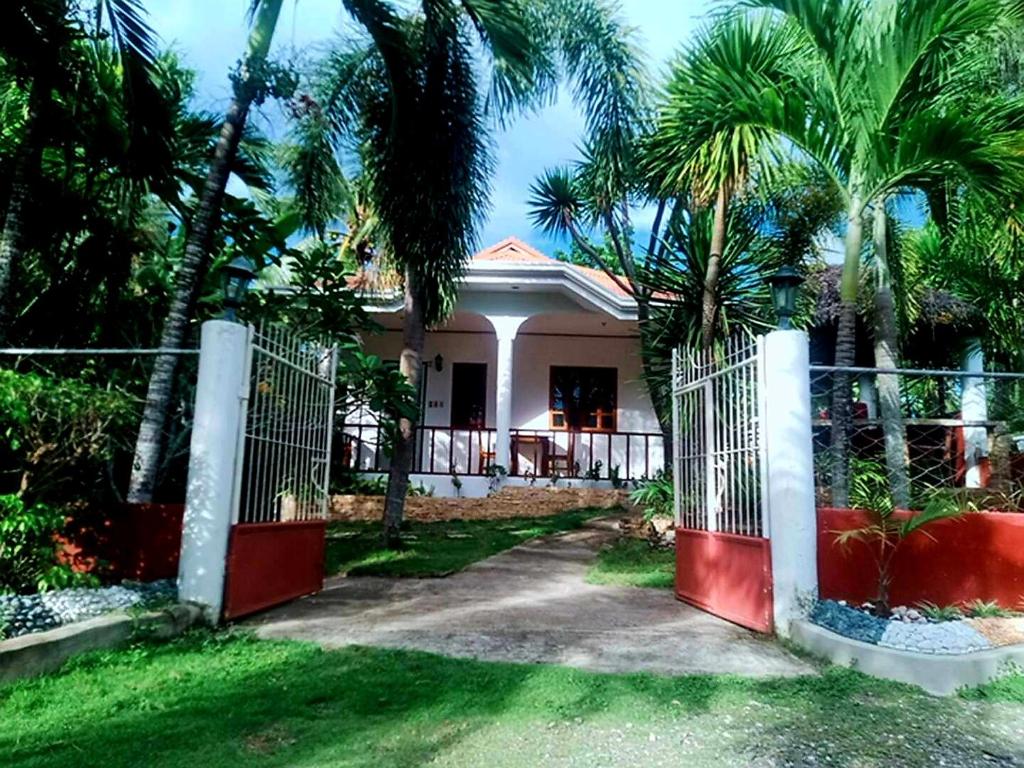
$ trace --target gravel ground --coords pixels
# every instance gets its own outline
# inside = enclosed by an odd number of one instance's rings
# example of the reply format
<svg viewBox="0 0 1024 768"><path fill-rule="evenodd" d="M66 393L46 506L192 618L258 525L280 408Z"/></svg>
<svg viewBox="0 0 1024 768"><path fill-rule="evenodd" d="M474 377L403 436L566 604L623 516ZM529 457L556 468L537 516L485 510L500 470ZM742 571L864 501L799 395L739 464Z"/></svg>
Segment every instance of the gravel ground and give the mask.
<svg viewBox="0 0 1024 768"><path fill-rule="evenodd" d="M135 606L144 606L176 598L176 587L174 581L167 580L147 583L126 583L122 585L100 588L79 588L53 591L31 595L0 595L0 638L9 638L42 631Z"/></svg>

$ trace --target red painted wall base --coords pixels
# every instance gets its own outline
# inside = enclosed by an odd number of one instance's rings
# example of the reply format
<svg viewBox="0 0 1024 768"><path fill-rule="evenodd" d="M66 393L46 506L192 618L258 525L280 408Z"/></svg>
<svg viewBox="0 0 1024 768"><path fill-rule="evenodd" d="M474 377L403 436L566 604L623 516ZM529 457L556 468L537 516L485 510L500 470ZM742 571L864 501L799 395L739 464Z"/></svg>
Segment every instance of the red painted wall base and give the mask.
<svg viewBox="0 0 1024 768"><path fill-rule="evenodd" d="M977 600L994 601L1009 609L1024 609L1024 513L969 513L960 518L939 521L912 535L904 542L894 561L891 600L894 605L913 605L926 600L944 606ZM877 571L866 543L854 541L843 547L835 543L836 531L855 529L865 524L869 517L862 511L820 508L818 512L818 559L819 591L822 597L858 602L875 599L877 591Z"/></svg>
<svg viewBox="0 0 1024 768"><path fill-rule="evenodd" d="M223 613L226 620L236 619L305 595L316 593L323 588L326 520L235 525L232 529L230 539Z"/></svg>
<svg viewBox="0 0 1024 768"><path fill-rule="evenodd" d="M769 540L765 539L676 528L676 570L675 591L677 598L740 625L765 633L773 632L772 572Z"/></svg>
<svg viewBox="0 0 1024 768"><path fill-rule="evenodd" d="M126 504L113 512L77 510L68 519L65 533L58 538L60 561L71 565L74 570L84 573L93 573L105 579L128 579L142 581L177 578L184 504Z"/></svg>

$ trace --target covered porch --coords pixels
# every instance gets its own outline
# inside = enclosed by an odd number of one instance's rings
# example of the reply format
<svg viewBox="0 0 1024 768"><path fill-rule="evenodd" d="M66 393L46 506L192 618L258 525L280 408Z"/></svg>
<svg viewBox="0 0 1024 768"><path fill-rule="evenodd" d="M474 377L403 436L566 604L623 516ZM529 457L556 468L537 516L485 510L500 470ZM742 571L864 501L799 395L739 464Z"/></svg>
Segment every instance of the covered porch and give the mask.
<svg viewBox="0 0 1024 768"><path fill-rule="evenodd" d="M652 476L662 468L664 447L662 434L642 376L635 302L594 281L577 280L577 268L551 261L542 265L473 265L455 314L445 325L427 333L420 390L422 422L418 427L414 479L441 495L486 493L488 476L498 471L512 483L569 485L588 482L612 486ZM389 464L373 414L357 414L346 419L343 431L343 458L348 467L367 473L386 471ZM388 361L400 358L402 313L398 306L379 310L377 317L385 332L365 339L366 350Z"/></svg>

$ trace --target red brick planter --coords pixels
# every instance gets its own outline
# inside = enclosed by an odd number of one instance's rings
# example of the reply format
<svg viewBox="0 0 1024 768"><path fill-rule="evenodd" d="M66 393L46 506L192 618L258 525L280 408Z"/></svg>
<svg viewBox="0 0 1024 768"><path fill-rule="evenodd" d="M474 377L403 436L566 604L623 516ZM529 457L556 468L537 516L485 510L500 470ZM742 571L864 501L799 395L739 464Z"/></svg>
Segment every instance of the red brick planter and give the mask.
<svg viewBox="0 0 1024 768"><path fill-rule="evenodd" d="M161 579L175 579L177 575L184 504L126 504L114 512L80 511L70 515L66 532L60 539L60 560L71 564L76 571L96 574L106 578L151 581Z"/></svg>
<svg viewBox="0 0 1024 768"><path fill-rule="evenodd" d="M912 605L924 601L950 605L978 599L997 602L1005 608L1024 609L1024 513L969 513L960 518L939 521L912 535L904 542L894 561L891 599L894 605ZM855 510L818 508L818 567L820 596L862 603L876 596L877 573L867 544L855 541L841 547L835 543L836 532L860 527L868 521L867 513Z"/></svg>

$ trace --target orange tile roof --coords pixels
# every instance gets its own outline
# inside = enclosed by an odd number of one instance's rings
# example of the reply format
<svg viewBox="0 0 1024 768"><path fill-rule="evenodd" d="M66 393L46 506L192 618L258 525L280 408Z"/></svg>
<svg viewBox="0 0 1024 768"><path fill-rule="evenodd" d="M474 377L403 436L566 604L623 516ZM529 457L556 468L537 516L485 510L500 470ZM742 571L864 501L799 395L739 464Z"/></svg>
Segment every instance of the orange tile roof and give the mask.
<svg viewBox="0 0 1024 768"><path fill-rule="evenodd" d="M618 296L631 297L629 293L621 288L613 279L599 269L571 264L549 257L516 237L511 236L473 255L473 261L500 262L535 264L539 263L560 264L574 270ZM622 278L624 284L626 279Z"/></svg>
<svg viewBox="0 0 1024 768"><path fill-rule="evenodd" d="M472 257L474 261L496 261L520 263L557 263L557 261L515 237L509 237L493 245L480 251Z"/></svg>

